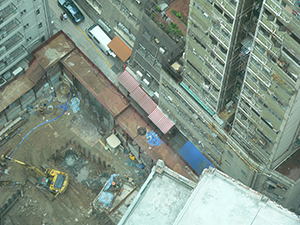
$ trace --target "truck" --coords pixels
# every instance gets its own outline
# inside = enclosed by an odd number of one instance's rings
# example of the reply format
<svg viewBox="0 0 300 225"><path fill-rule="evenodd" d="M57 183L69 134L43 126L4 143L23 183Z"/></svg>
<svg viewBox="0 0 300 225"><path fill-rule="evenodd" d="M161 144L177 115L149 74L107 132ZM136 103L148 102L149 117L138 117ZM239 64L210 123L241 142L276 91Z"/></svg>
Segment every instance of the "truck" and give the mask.
<svg viewBox="0 0 300 225"><path fill-rule="evenodd" d="M86 31L88 35L96 44L106 55L110 55L115 58L116 56L116 55L108 46L108 45L111 41L111 40L107 34L101 29L99 25L95 24L94 24L88 28L87 29Z"/></svg>
<svg viewBox="0 0 300 225"><path fill-rule="evenodd" d="M22 166L26 169L33 171L36 175L37 176L37 180L32 177L29 178L33 178L36 187L46 190L51 193L52 193L54 197L50 199L54 200L59 194L64 193L68 186L69 182L69 174L64 172L49 168L45 169L45 173L36 167L31 165L12 158L8 156L4 155L1 156L1 161L5 163L7 161L9 161L18 164ZM49 167L46 165L44 165L44 167ZM31 181L32 179L28 179Z"/></svg>

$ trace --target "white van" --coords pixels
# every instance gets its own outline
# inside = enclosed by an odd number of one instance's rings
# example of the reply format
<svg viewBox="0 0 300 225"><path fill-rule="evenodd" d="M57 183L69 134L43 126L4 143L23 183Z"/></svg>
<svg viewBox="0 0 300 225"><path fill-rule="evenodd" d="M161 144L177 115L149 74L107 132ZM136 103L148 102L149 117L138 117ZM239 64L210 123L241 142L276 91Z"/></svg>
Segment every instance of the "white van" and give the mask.
<svg viewBox="0 0 300 225"><path fill-rule="evenodd" d="M111 40L106 34L100 27L99 25L95 24L93 25L87 29L87 33L90 38L97 44L106 55L110 55L114 57L116 57L116 54L107 46L111 41Z"/></svg>

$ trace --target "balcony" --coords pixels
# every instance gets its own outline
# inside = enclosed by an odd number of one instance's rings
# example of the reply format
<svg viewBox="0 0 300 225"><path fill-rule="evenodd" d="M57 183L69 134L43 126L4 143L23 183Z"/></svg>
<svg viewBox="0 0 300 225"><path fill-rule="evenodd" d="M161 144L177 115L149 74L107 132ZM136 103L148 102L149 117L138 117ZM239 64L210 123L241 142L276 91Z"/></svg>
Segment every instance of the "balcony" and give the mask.
<svg viewBox="0 0 300 225"><path fill-rule="evenodd" d="M17 17L18 16L18 12L16 11L16 7L12 4L10 5L12 6L9 10L8 9L6 13L1 16L3 22L0 25L0 29L1 29L5 26L11 21Z"/></svg>
<svg viewBox="0 0 300 225"><path fill-rule="evenodd" d="M11 2L6 0L0 0L0 11L1 11L9 5L11 4Z"/></svg>
<svg viewBox="0 0 300 225"><path fill-rule="evenodd" d="M9 26L4 27L1 29L0 30L0 45L2 45L14 35L21 31L23 29L20 23L16 19L15 23L14 23Z"/></svg>
<svg viewBox="0 0 300 225"><path fill-rule="evenodd" d="M187 52L187 56L186 56L188 60L198 71L202 72L205 67L206 67L204 63L200 60L199 59L192 51L192 50L189 49Z"/></svg>
<svg viewBox="0 0 300 225"><path fill-rule="evenodd" d="M227 3L229 2L217 0L217 2L219 6L223 10L233 19L234 19L235 13L235 6L234 8L231 4Z"/></svg>
<svg viewBox="0 0 300 225"><path fill-rule="evenodd" d="M270 87L271 85L271 79L267 79L269 78L265 76L264 75L262 71L255 72L255 70L252 70L256 68L254 67L253 63L251 63L249 69L248 67L248 72L263 84L267 87Z"/></svg>
<svg viewBox="0 0 300 225"><path fill-rule="evenodd" d="M221 85L221 81L217 79L216 75L212 72L209 72L208 77L207 77L212 84L218 89L220 89Z"/></svg>
<svg viewBox="0 0 300 225"><path fill-rule="evenodd" d="M271 12L278 17L281 22L290 30L298 36L300 36L300 21L293 15L289 13L287 13L287 11L276 3L276 2L272 0L268 0L266 1L265 2L265 7ZM290 4L292 5L296 4L294 2Z"/></svg>
<svg viewBox="0 0 300 225"><path fill-rule="evenodd" d="M225 64L226 58L226 54L223 53L218 46L213 45L212 43L208 43L207 46L212 52L214 52L217 57Z"/></svg>
<svg viewBox="0 0 300 225"><path fill-rule="evenodd" d="M4 50L0 57L0 61L4 59L6 57L10 55L11 53L24 44L25 44L26 40L19 34L15 35L7 42L3 44L6 48L5 52Z"/></svg>
<svg viewBox="0 0 300 225"><path fill-rule="evenodd" d="M192 9L190 12L190 16L189 16L196 25L201 24L201 28L204 30L206 30L213 25L211 23L210 21L210 18L207 14L203 14L197 10L196 9ZM206 15L207 15L208 16L204 16Z"/></svg>
<svg viewBox="0 0 300 225"><path fill-rule="evenodd" d="M278 16L281 14L282 10L282 9L277 3L272 0L266 0L265 2L265 6L269 11L274 13L277 17Z"/></svg>
<svg viewBox="0 0 300 225"><path fill-rule="evenodd" d="M271 74L271 75L275 81L291 95L293 95L295 92L295 84L291 78L275 64L271 61L267 64L270 68L274 69L273 70Z"/></svg>
<svg viewBox="0 0 300 225"><path fill-rule="evenodd" d="M25 48L21 46L22 47L17 48L14 52L11 53L9 59L4 63L5 65L5 67L0 69L0 74L2 74L6 72L14 66L20 61L28 55L28 54Z"/></svg>
<svg viewBox="0 0 300 225"><path fill-rule="evenodd" d="M195 38L201 41L201 43L205 45L206 43L210 43L211 41L207 34L203 33L206 31L204 31L199 28L198 28L191 26L190 31L191 33L192 31L192 35L196 36Z"/></svg>
<svg viewBox="0 0 300 225"><path fill-rule="evenodd" d="M264 46L264 49L276 58L280 56L280 49L275 47L271 41L266 37L264 36L262 32L259 31L257 35L256 40L263 48Z"/></svg>
<svg viewBox="0 0 300 225"><path fill-rule="evenodd" d="M247 76L245 82L245 83L253 92L258 93L259 93L259 89L258 85L253 82L249 77L250 76Z"/></svg>
<svg viewBox="0 0 300 225"><path fill-rule="evenodd" d="M253 51L254 56L255 54L255 59L261 63L262 65L266 65L266 64L268 61L267 57L261 53L261 52L258 48L257 46L256 46Z"/></svg>
<svg viewBox="0 0 300 225"><path fill-rule="evenodd" d="M211 26L210 30L209 30L213 37L215 37L226 50L228 49L229 45L229 39L222 34L217 30L212 27Z"/></svg>
<svg viewBox="0 0 300 225"><path fill-rule="evenodd" d="M270 122L270 123L273 127L275 131L278 131L281 125L281 123L270 111L265 108L263 108L262 117L267 118Z"/></svg>
<svg viewBox="0 0 300 225"><path fill-rule="evenodd" d="M300 58L300 43L298 43L295 39L290 36L291 35L286 34L284 37L284 41L283 44L288 50L292 50L294 56L297 56L295 57Z"/></svg>

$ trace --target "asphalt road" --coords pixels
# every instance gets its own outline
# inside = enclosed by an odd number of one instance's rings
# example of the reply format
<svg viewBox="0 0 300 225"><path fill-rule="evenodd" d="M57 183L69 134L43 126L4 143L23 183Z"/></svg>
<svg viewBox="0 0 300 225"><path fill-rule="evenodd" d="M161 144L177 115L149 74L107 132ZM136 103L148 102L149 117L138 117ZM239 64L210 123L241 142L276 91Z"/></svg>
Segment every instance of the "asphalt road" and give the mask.
<svg viewBox="0 0 300 225"><path fill-rule="evenodd" d="M78 24L73 23L70 19L65 20L61 21L60 16L63 11L61 7L57 4L56 0L49 0L49 2L53 31L54 34L61 30L65 32L74 42L80 50L90 58L93 62L114 84L118 84L117 78L120 73L124 71L122 61L118 58L113 58L112 56L108 56L103 53L100 48L96 47L94 42L88 37L86 33L86 29L95 23L89 18L85 12L78 7L84 15L85 19Z"/></svg>

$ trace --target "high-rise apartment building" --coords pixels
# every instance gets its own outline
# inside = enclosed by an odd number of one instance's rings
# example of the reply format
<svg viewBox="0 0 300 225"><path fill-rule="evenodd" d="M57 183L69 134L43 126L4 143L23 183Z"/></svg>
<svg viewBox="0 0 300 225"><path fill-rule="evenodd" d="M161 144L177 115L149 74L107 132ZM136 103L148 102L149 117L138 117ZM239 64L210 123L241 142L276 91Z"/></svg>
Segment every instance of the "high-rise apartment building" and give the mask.
<svg viewBox="0 0 300 225"><path fill-rule="evenodd" d="M299 105L298 96L299 83L297 79L299 75L299 40L300 14L299 1L283 0L252 1L240 0L190 0L186 35L184 49L175 37L168 35L168 27L164 23L174 24L166 14L172 10L172 4L177 1L163 1L87 0L83 2L79 1L80 5L94 15L95 22L103 25L103 21L121 38L132 48L132 54L128 65L130 74L138 81L143 89L175 125L171 131L179 138L179 133L194 144L215 166L234 178L262 193L286 207L299 212L300 185L296 172L297 163L284 161L297 150L299 131L298 109ZM181 144L170 142L176 151ZM178 57L178 53L184 51L183 57ZM290 164L284 172L285 164Z"/></svg>
<svg viewBox="0 0 300 225"><path fill-rule="evenodd" d="M231 132L234 138L239 141L246 151L251 151L254 158L272 168L276 167L283 160L293 152L293 145L298 140L299 132L299 113L300 105L298 89L299 90L300 53L299 49L300 45L300 23L298 13L300 9L295 1L274 1L268 0L262 2L262 7L258 20L252 47L247 66L245 76L236 114Z"/></svg>
<svg viewBox="0 0 300 225"><path fill-rule="evenodd" d="M0 0L0 87L4 85L10 80L24 69L26 69L28 60L20 65L19 64L33 49L49 38L52 34L52 26L50 20L50 16L48 4L48 0Z"/></svg>
<svg viewBox="0 0 300 225"><path fill-rule="evenodd" d="M299 84L299 48L300 40L299 1L270 0L262 1L205 1L191 0L190 5L189 21L186 42L184 79L180 84L193 99L190 104L197 102L206 113L214 118L211 128L215 136L219 138L224 138L219 150L219 167L236 178L242 180L242 177L252 177L252 181L247 184L282 204L287 205L296 210L299 204L295 203L298 176L283 176L275 170L298 148L299 134L299 98L298 94ZM249 165L250 171L244 170L242 163L234 162L242 170L241 174L235 173L228 155L233 155L227 151L228 146L238 155ZM207 145L209 157L215 158L214 149ZM211 141L214 148L218 141ZM222 133L221 127L225 128L226 134ZM204 120L209 120L206 114ZM295 167L292 162L290 167Z"/></svg>

